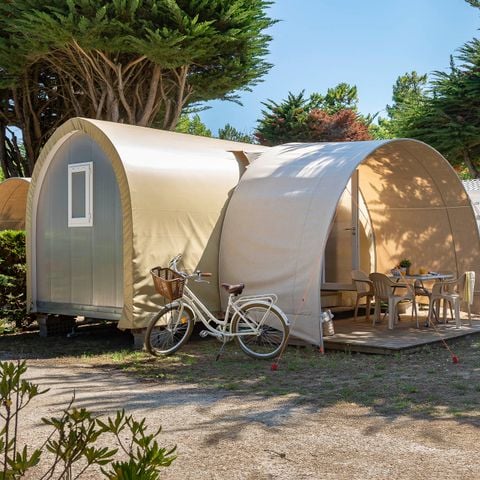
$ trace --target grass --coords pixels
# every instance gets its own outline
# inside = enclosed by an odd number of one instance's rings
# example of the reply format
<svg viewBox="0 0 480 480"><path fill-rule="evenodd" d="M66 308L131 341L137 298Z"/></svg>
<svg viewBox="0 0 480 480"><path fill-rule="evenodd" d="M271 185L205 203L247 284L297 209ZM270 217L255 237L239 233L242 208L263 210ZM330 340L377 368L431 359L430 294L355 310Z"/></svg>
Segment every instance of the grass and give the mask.
<svg viewBox="0 0 480 480"><path fill-rule="evenodd" d="M288 347L280 362L278 371L270 370L271 362L254 360L244 355L232 341L227 345L220 360L214 361L220 345L217 341L194 336L185 347L170 357L154 358L143 352L131 350L131 337L110 325L80 328L78 335L72 338L41 338L34 332L0 337L1 358L62 358L64 363L80 361L106 369L119 369L127 374L154 382L190 384L209 390L221 390L228 394L239 395L281 396L316 409L328 407L343 401L365 406L382 415L405 415L439 418L451 417L480 425L480 337L472 337L452 342L452 347L461 362L453 365L449 352L440 346L426 347L419 352L389 356L343 353L329 353L321 355L311 347Z"/></svg>

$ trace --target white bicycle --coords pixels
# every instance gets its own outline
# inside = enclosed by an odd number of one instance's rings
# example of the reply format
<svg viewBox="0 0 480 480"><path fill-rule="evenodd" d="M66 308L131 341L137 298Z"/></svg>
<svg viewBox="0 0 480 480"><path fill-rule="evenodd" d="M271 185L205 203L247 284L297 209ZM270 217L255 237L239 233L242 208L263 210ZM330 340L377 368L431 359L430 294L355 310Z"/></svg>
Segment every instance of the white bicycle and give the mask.
<svg viewBox="0 0 480 480"><path fill-rule="evenodd" d="M168 268L155 267L151 271L156 290L171 302L152 318L147 329L145 343L148 352L156 356L172 354L188 341L192 333L194 324L198 319L206 328L200 332L201 337L212 336L225 343L233 338L244 352L253 358L270 359L280 354L288 341L289 331L289 320L276 304L277 298L275 294L240 296L244 288L244 284L233 285L221 284L229 294L224 320L218 320L188 287L188 280L194 278L198 282L203 282L202 278L212 275L198 271L193 274L188 274L176 267L183 255L179 254L171 260Z"/></svg>

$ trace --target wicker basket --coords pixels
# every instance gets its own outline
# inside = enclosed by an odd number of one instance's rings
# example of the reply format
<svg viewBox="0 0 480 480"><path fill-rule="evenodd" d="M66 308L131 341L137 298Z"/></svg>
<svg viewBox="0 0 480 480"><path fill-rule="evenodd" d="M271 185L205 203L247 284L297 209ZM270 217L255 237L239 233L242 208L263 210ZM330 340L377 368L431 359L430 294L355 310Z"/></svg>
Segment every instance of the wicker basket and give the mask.
<svg viewBox="0 0 480 480"><path fill-rule="evenodd" d="M166 298L170 301L173 301L182 297L185 281L183 277L174 271L168 268L156 267L150 270L153 278L155 288L158 293Z"/></svg>

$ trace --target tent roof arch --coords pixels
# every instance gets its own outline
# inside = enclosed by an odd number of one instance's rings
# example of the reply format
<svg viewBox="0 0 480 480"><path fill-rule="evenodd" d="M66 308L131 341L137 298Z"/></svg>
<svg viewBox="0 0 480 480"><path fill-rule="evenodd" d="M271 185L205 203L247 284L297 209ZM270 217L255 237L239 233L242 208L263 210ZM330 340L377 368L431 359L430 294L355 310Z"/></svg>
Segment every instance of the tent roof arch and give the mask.
<svg viewBox="0 0 480 480"><path fill-rule="evenodd" d="M406 139L380 141L304 144L289 144L271 148L252 163L238 185L228 207L224 223L220 251L220 277L222 281L245 282L247 294L271 291L279 295L280 304L292 321L294 334L306 340L319 341L320 296L323 254L339 200L354 172L359 170L359 186L372 220L377 270L386 270L403 255L419 258L420 262L429 262L428 255L414 243L428 247L428 240L435 236L440 259L432 259L441 266L446 265L457 272L478 267L475 255L467 252L465 230L459 223L459 213L465 223L475 225L471 205L458 177L446 160L435 150L422 142ZM443 227L434 232L425 231L417 224L409 230L412 215L424 219L435 218ZM475 229L475 252L480 254L478 234ZM446 236L440 238L442 228Z"/></svg>

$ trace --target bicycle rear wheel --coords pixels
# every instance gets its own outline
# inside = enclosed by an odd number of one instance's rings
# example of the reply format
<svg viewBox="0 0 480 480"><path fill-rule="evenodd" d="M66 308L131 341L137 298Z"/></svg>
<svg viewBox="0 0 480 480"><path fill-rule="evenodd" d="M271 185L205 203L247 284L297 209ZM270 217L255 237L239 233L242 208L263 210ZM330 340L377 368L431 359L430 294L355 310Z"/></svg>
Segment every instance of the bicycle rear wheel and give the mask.
<svg viewBox="0 0 480 480"><path fill-rule="evenodd" d="M187 342L191 335L193 330L193 313L184 305L172 305L166 307L153 317L148 326L145 339L145 345L148 352L155 356L168 355L173 353L179 349L183 344Z"/></svg>
<svg viewBox="0 0 480 480"><path fill-rule="evenodd" d="M277 307L273 306L269 307L263 304L245 304L241 310L246 319L237 314L232 321L232 332L238 334L234 338L241 349L248 355L254 358L261 359L270 359L276 357L282 350L285 344L288 340L289 331L289 327ZM253 329L258 328L258 335Z"/></svg>

